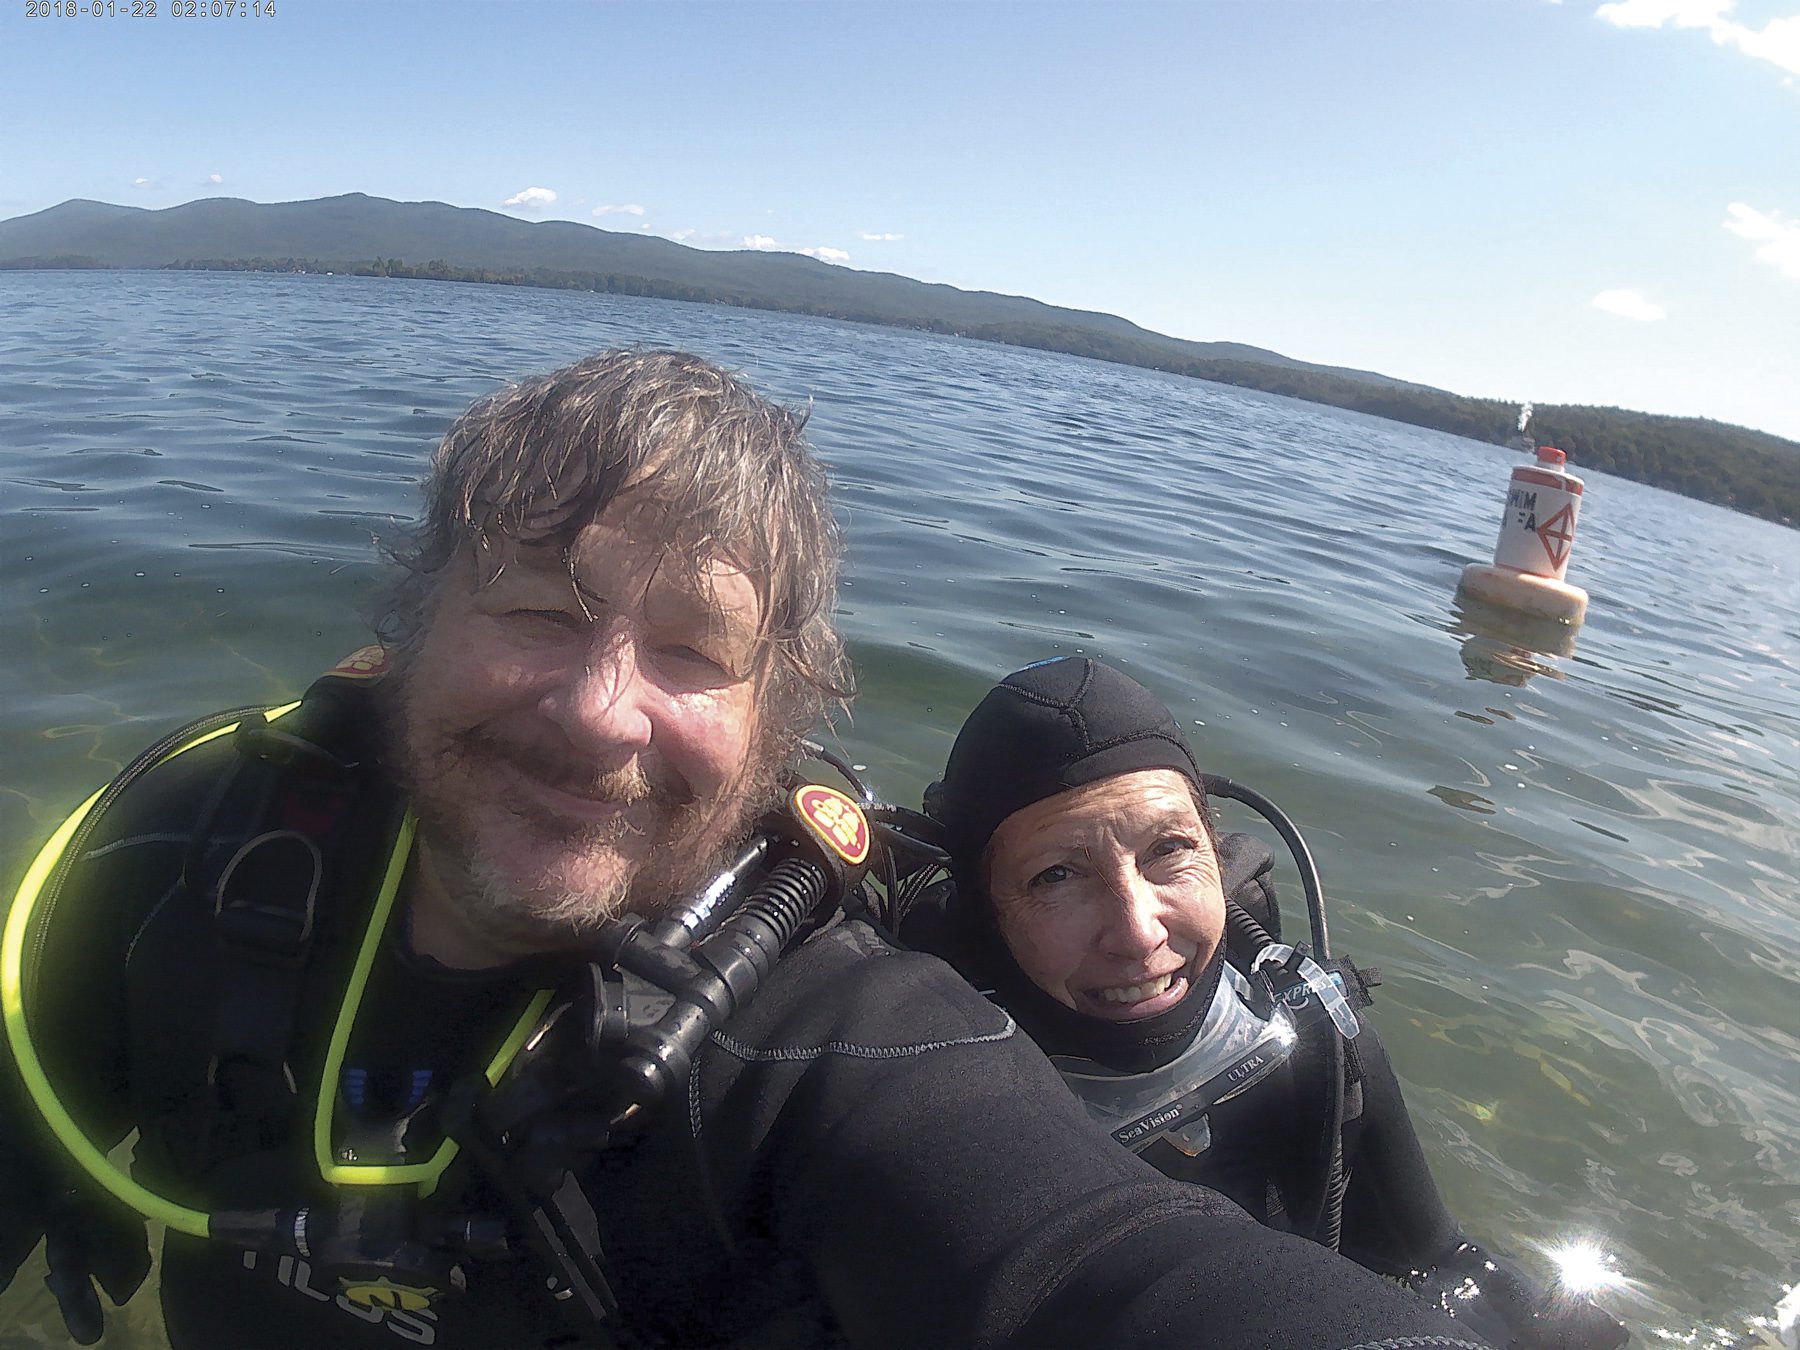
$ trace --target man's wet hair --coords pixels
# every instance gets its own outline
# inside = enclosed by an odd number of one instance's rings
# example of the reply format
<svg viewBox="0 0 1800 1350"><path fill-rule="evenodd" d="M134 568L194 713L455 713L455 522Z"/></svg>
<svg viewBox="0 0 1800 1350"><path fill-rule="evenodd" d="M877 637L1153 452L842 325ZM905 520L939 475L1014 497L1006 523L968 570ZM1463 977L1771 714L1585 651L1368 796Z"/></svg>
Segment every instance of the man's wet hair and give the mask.
<svg viewBox="0 0 1800 1350"><path fill-rule="evenodd" d="M420 521L386 550L399 569L384 598L378 630L403 674L429 626L445 568L466 548L482 563L482 583L495 579L516 544L568 550L581 530L623 497L629 500L635 529L652 529L668 560L692 560L692 575L676 578L698 586L706 562L724 559L751 578L762 601L760 731L775 758L784 758L829 702L849 697L849 668L830 614L843 545L827 499L827 480L804 439L805 415L766 400L733 374L689 353L615 349L507 387L474 403L448 430L434 456Z"/></svg>

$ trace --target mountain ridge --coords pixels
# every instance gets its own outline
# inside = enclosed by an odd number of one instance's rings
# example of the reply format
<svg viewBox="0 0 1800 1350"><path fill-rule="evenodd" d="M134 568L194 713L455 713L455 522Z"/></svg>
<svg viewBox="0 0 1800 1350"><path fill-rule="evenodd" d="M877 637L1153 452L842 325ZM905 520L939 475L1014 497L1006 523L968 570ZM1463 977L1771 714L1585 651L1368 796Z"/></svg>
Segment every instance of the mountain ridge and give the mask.
<svg viewBox="0 0 1800 1350"><path fill-rule="evenodd" d="M567 221L526 221L485 209L353 194L273 204L220 196L155 210L78 198L0 223L0 269L79 267L195 268L213 270L320 271L578 289L734 305L933 331L1117 362L1305 399L1497 444L1515 441L1516 406L1509 401L1473 398L1363 370L1310 363L1249 344L1193 341L1161 335L1115 315L1051 305L1034 299L843 267L792 252L699 249L670 240ZM1561 446L1574 462L1787 524L1800 517L1800 443L1716 421L1585 406L1539 404L1530 428L1535 438Z"/></svg>
<svg viewBox="0 0 1800 1350"><path fill-rule="evenodd" d="M452 269L612 273L678 285L736 289L761 302L807 299L824 304L872 287L880 307L894 314L894 321L1041 322L1068 324L1150 344L1168 344L1182 355L1261 362L1404 386L1411 383L1371 372L1307 362L1241 343L1203 343L1159 335L1117 315L1055 306L1027 297L924 282L895 273L838 267L797 253L759 250L704 250L672 241L567 221L524 221L490 210L431 201L399 202L362 193L349 194L276 204L219 196L154 210L77 198L0 224L0 266L18 266L30 258L89 258L101 266L155 268L196 261L244 262L255 258L363 262L390 256L441 261Z"/></svg>

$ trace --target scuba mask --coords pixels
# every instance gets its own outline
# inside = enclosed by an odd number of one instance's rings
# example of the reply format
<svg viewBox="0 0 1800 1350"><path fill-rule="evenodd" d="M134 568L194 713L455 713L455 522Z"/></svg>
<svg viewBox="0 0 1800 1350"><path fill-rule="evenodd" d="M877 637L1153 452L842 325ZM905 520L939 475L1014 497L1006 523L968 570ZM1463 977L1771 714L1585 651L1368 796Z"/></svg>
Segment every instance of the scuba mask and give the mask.
<svg viewBox="0 0 1800 1350"><path fill-rule="evenodd" d="M1093 1060L1056 1054L1050 1060L1092 1116L1120 1143L1138 1153L1162 1137L1193 1157L1210 1147L1209 1109L1253 1086L1288 1058L1298 1036L1287 1006L1277 1000L1264 1019L1251 1008L1252 985L1227 962L1209 1008L1188 1048L1163 1066L1143 1073L1122 1073Z"/></svg>

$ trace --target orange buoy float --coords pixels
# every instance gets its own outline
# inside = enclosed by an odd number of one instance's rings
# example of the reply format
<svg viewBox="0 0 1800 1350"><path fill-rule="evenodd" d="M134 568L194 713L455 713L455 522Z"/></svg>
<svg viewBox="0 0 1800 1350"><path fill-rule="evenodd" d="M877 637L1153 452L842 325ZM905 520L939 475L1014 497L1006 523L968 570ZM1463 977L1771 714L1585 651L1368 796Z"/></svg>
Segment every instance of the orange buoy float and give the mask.
<svg viewBox="0 0 1800 1350"><path fill-rule="evenodd" d="M1471 563L1463 570L1459 589L1466 595L1483 603L1577 626L1584 620L1588 599L1585 591L1564 581L1572 549L1584 485L1582 480L1567 472L1565 452L1550 446L1539 446L1535 463L1513 469L1492 564Z"/></svg>

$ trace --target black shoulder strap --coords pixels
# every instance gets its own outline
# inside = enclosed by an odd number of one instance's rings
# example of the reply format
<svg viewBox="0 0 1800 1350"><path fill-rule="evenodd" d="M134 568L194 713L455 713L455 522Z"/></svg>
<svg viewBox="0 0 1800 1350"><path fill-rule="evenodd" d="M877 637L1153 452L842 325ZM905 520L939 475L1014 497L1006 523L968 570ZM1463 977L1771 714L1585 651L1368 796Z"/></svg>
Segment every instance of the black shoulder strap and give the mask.
<svg viewBox="0 0 1800 1350"><path fill-rule="evenodd" d="M211 913L217 972L208 1076L211 1093L203 1147L208 1162L273 1146L290 1128L297 1088L289 1056L324 902L367 870L345 852L367 815L366 792L376 784L366 760L375 741L367 693L342 678L327 676L308 689L299 707L273 723L259 716L244 717L234 735L234 755L197 826L184 881Z"/></svg>
<svg viewBox="0 0 1800 1350"><path fill-rule="evenodd" d="M1349 1180L1349 1163L1344 1141L1347 1127L1356 1125L1363 1115L1363 1068L1356 1050L1356 1039L1342 1035L1297 969L1304 950L1292 953L1285 965L1266 964L1258 973L1266 977L1271 995L1288 1005L1300 1032L1294 1079L1300 1103L1318 1103L1317 1152L1311 1167L1314 1176L1298 1180L1297 1195L1287 1195L1289 1215L1316 1241L1336 1249L1341 1228L1342 1207ZM1378 970L1361 968L1348 958L1334 958L1322 963L1327 976L1341 985L1352 1013L1360 1013L1372 1003L1371 988L1382 983Z"/></svg>

